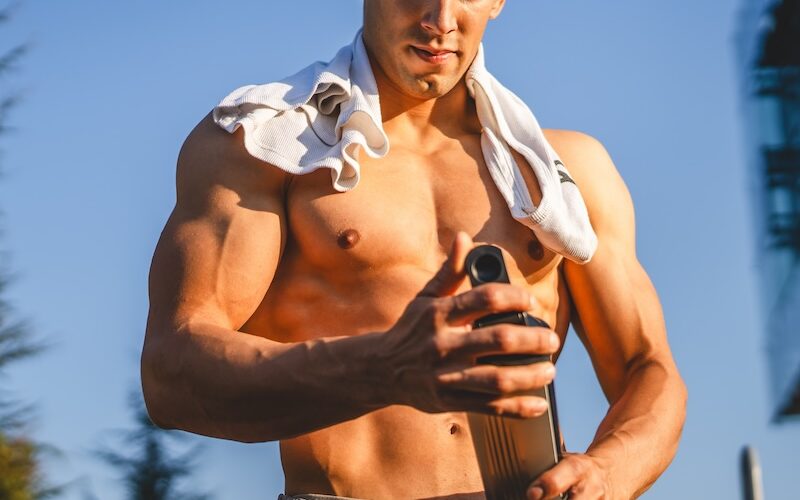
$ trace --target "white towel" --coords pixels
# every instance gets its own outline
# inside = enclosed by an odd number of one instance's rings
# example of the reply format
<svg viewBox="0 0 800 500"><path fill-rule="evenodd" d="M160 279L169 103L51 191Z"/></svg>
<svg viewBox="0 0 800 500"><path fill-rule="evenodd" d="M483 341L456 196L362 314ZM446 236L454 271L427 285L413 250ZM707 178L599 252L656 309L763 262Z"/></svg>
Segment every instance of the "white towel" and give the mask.
<svg viewBox="0 0 800 500"><path fill-rule="evenodd" d="M245 131L245 147L251 155L293 174L305 174L323 167L330 169L334 188L342 193L358 185L360 174L359 156L362 151L374 158L386 156L390 143L383 129L377 87L360 31L351 45L343 47L329 63L317 62L279 82L241 87L223 99L213 111L213 118L219 126L232 133L241 125ZM470 95L475 99L478 117L483 128L481 142L485 162L514 219L529 227L544 246L575 262L587 263L597 248L597 238L591 226L585 205L577 185L572 181L566 168L548 142L531 110L515 95L499 83L485 68L482 45L465 76ZM509 148L515 150L527 160L539 183L543 198L537 207L533 204L523 178Z"/></svg>

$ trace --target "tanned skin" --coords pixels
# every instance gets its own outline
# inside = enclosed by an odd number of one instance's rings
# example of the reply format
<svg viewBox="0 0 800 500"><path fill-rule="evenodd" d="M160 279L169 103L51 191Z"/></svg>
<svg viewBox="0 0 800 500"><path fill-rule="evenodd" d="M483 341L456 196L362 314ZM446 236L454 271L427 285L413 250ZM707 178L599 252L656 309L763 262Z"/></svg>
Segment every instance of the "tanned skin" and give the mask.
<svg viewBox="0 0 800 500"><path fill-rule="evenodd" d="M573 500L634 498L647 489L666 468L675 453L684 420L686 391L670 352L657 293L636 257L633 207L629 193L601 143L579 132L544 131L580 188L600 244L590 264L577 265L542 247L529 229L514 221L486 169L480 147L480 125L463 80L489 21L499 15L504 0L365 0L364 37L380 93L381 111L392 150L381 160L361 155L361 181L353 191L336 193L327 170L294 177L246 153L241 130L229 135L206 117L191 133L180 152L177 171L177 201L155 251L150 277L150 311L142 357L142 381L150 415L159 426L244 442L280 440L287 494L320 493L368 499L481 498L483 489L464 411L473 411L529 418L544 412L543 400L514 393L541 387L555 377L550 362L523 367L474 366L475 357L490 353L558 353L571 321L590 356L610 408L587 451L569 454L528 488L529 498L548 498L569 491ZM475 241L493 243L505 249L512 285L491 284L469 289L462 262ZM470 323L487 313L526 310L553 326L553 330L504 325L471 330ZM535 203L542 197L531 169L522 168ZM442 50L450 51L435 62L429 56Z"/></svg>

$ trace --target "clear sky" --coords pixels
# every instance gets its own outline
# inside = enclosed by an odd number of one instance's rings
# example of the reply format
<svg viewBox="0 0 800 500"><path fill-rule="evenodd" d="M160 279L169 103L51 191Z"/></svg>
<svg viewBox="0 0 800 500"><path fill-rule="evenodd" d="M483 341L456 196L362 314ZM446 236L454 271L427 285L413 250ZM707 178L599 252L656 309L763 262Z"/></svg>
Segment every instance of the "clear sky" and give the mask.
<svg viewBox="0 0 800 500"><path fill-rule="evenodd" d="M75 482L66 498L122 499L114 474L88 452L114 430L132 425L125 394L138 383L138 360L147 309L146 279L151 252L174 201L174 161L185 134L226 94L240 85L276 80L316 60L327 60L359 29L361 2L354 0L235 1L185 0L136 2L29 0L9 26L0 28L1 46L29 40L34 48L6 90L21 90L23 101L11 118L16 131L2 139L4 178L0 180L3 240L17 278L9 297L21 315L30 318L38 334L54 344L47 354L12 370L10 380L20 396L38 403L37 434L63 452L48 462L52 479ZM733 38L740 0L645 2L638 0L606 0L602 2L509 0L505 12L490 26L485 41L488 68L531 106L544 127L577 129L598 137L607 147L630 188L637 210L639 256L660 292L674 354L691 391L688 419L676 461L644 498L738 498L738 449L747 442L757 446L762 458L767 499L791 498L796 488L800 425L771 426L762 313L759 309L753 229ZM250 445L204 439L197 484L225 499L273 498L283 488L276 444ZM558 379L560 414L568 447L584 450L605 411L605 403L581 344L572 336L560 363Z"/></svg>

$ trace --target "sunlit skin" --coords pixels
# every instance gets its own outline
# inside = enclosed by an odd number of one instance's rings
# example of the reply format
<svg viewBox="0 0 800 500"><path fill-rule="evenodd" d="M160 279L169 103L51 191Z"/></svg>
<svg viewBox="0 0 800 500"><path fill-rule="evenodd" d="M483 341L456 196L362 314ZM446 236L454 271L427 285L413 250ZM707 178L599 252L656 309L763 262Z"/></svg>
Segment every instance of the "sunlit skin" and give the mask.
<svg viewBox="0 0 800 500"><path fill-rule="evenodd" d="M544 412L543 401L518 392L542 387L555 377L551 362L522 367L475 366L475 358L486 353L558 353L572 321L611 407L588 450L572 453L528 487L529 498L548 498L569 491L573 500L633 498L648 488L665 469L675 453L684 418L686 391L670 353L658 296L636 257L633 207L627 190L602 144L582 133L560 130L544 131L580 188L600 244L590 264L577 265L543 247L527 228L513 220L485 167L480 144L480 125L463 79L490 21L502 13L503 0L364 0L364 39L379 89L382 117L392 147L384 159L361 157L361 182L348 193L335 192L327 169L294 177L247 154L242 144L242 129L230 135L206 117L188 136L178 159L176 204L155 251L150 277L150 310L142 359L143 386L150 415L158 425L243 442L280 440L287 494L318 493L365 499L483 498L482 485L464 411L532 418ZM512 284L469 288L462 261L474 242L490 242L504 248ZM471 329L474 319L492 312L527 310L551 324L553 329L500 326ZM530 168L521 169L535 203L542 198Z"/></svg>

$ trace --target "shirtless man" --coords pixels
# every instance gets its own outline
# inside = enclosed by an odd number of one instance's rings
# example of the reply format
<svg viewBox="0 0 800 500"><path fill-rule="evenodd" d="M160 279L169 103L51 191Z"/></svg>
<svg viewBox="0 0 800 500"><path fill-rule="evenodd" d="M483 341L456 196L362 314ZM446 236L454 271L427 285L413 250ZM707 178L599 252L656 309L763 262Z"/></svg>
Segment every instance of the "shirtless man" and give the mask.
<svg viewBox="0 0 800 500"><path fill-rule="evenodd" d="M686 391L670 353L658 297L635 253L633 206L627 190L601 143L577 131L544 131L580 188L600 244L591 262L580 266L542 247L529 229L513 220L486 170L481 152L479 121L463 80L489 21L500 14L504 0L364 0L364 40L379 89L383 125L392 145L386 158L361 157L362 175L358 188L337 194L326 169L295 177L246 153L242 129L228 135L207 116L187 138L178 160L176 205L158 244L151 269L151 306L142 358L142 380L150 416L159 426L244 442L279 441L288 494L316 493L367 499L453 498L482 497L483 487L464 411L487 412L527 418L543 413L542 401L517 391L541 387L555 377L550 362L523 367L474 366L474 357L488 353L558 353L571 320L590 356L610 408L587 451L571 454L529 486L529 498L548 498L569 491L573 500L634 498L646 490L665 469L675 453L684 418ZM471 289L464 278L463 259L475 240L498 245L505 249L513 285L492 284ZM471 321L490 312L527 310L553 326L553 330L504 325L470 330ZM411 45L453 51L438 62ZM522 168L534 202L541 198L532 170Z"/></svg>

